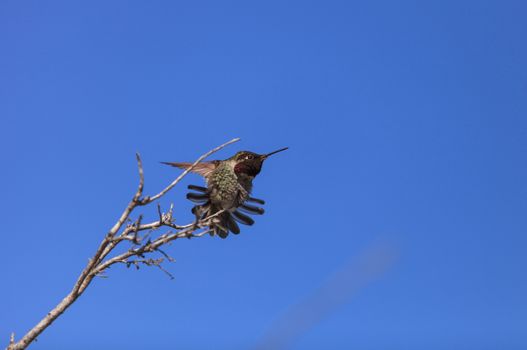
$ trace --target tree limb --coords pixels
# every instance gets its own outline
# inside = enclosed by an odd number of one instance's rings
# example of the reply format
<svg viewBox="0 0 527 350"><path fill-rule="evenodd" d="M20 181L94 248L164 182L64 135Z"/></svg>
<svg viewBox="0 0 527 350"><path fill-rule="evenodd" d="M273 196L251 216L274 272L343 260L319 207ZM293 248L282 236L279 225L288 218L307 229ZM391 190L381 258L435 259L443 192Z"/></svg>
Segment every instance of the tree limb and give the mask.
<svg viewBox="0 0 527 350"><path fill-rule="evenodd" d="M25 349L49 326L78 299L90 284L95 276L100 276L112 265L117 264L134 265L137 269L141 265L158 267L172 278L174 277L160 265L166 260L175 261L160 248L178 238L186 238L201 237L210 232L209 225L212 218L222 213L222 211L203 219L182 226L174 224L172 204L167 213L163 213L159 204L157 209L159 217L158 221L142 224L142 214L133 224L129 224L123 228L124 223L130 220L130 216L134 209L140 206L145 206L162 197L181 181L198 163L212 154L233 143L239 141L238 137L213 149L199 157L194 163L167 186L158 193L152 196L143 197L144 177L142 162L139 154L136 154L139 176L139 185L133 197L124 210L117 221L106 234L92 257L77 279L70 293L16 343L14 333L12 333L6 350L20 350ZM133 245L125 252L110 258L107 258L120 243L130 241ZM148 233L141 237L140 233L146 231L150 232L165 227L170 230L153 239L148 238ZM157 253L163 256L159 258L145 258L146 254Z"/></svg>

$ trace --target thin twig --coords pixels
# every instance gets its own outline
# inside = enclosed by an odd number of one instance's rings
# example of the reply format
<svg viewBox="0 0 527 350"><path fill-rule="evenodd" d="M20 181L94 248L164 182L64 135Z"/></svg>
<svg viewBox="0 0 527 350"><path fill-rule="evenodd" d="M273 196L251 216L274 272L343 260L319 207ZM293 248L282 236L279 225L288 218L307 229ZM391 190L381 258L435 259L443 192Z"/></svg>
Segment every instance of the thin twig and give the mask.
<svg viewBox="0 0 527 350"><path fill-rule="evenodd" d="M195 166L204 159L216 152L227 146L240 140L239 138L235 138L213 149L200 157L187 169L181 174L169 185L160 192L154 196L145 198L141 201L140 205L145 205L150 203L158 199L164 195L178 183L182 180L181 179L194 169Z"/></svg>

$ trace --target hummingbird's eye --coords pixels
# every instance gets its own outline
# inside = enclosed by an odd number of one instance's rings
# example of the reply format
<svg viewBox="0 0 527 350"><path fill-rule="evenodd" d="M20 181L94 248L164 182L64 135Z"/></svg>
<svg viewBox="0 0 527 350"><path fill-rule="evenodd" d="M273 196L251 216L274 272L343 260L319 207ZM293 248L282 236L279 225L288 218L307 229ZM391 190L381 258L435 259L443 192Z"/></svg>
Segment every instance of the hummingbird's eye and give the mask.
<svg viewBox="0 0 527 350"><path fill-rule="evenodd" d="M246 159L251 160L255 157L254 156L250 154L246 156Z"/></svg>

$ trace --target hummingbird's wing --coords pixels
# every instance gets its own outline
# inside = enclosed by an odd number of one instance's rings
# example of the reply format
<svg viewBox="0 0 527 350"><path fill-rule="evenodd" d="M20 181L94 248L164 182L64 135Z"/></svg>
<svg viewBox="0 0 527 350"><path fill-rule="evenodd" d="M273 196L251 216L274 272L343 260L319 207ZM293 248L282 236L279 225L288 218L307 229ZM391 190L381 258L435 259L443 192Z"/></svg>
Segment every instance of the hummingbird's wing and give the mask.
<svg viewBox="0 0 527 350"><path fill-rule="evenodd" d="M191 192L187 193L186 197L191 201L198 204L202 204L206 203L209 199L209 195L205 193L200 194Z"/></svg>
<svg viewBox="0 0 527 350"><path fill-rule="evenodd" d="M250 217L236 210L232 212L232 214L235 220L245 225L249 225L249 226L254 224L254 220Z"/></svg>
<svg viewBox="0 0 527 350"><path fill-rule="evenodd" d="M252 197L250 197L246 200L249 202L253 202L263 205L265 204L265 201L264 200Z"/></svg>
<svg viewBox="0 0 527 350"><path fill-rule="evenodd" d="M204 193L206 193L207 192L207 188L202 186L192 185L188 185L187 188L193 190L198 191Z"/></svg>
<svg viewBox="0 0 527 350"><path fill-rule="evenodd" d="M225 224L229 231L233 232L234 234L238 234L240 233L240 229L236 222L234 220L232 216L229 212L224 212L222 215L222 222Z"/></svg>
<svg viewBox="0 0 527 350"><path fill-rule="evenodd" d="M215 170L219 162L213 161L209 162L202 162L193 167L191 171L202 176L206 178ZM180 168L185 170L191 167L193 163L185 162L160 162L163 164L169 165L171 166Z"/></svg>
<svg viewBox="0 0 527 350"><path fill-rule="evenodd" d="M244 203L239 206L239 209L246 212L251 214L260 215L264 214L264 209L259 207L255 206L245 203Z"/></svg>

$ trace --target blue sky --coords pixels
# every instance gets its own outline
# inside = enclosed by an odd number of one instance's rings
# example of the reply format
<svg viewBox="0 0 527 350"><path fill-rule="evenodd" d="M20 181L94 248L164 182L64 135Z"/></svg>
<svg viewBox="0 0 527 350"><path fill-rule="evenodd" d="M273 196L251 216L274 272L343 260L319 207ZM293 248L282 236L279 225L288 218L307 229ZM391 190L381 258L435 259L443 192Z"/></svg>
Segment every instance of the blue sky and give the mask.
<svg viewBox="0 0 527 350"><path fill-rule="evenodd" d="M270 159L255 182L254 196L266 199L266 213L238 236L175 242L168 250L178 261L165 267L176 277L172 281L157 269L127 270L121 267L110 269L108 279L100 279L31 347L35 349L247 349L254 348L288 311L304 304L352 259L384 243L398 256L383 273L361 287L292 342L290 349L498 349L527 348L527 279L526 275L527 143L527 5L521 1L491 1L259 2L3 1L0 5L0 82L2 217L2 252L0 300L0 340L6 343L11 330L21 336L69 291L78 274L135 191L137 180L134 152L143 154L147 193L155 193L179 174L177 170L160 165L157 161L187 161L236 136L243 140L215 155L222 159L243 148L262 153L286 146L291 149ZM186 184L202 182L194 174L161 201L162 206L175 203L178 222L191 221L190 204L184 198Z"/></svg>

